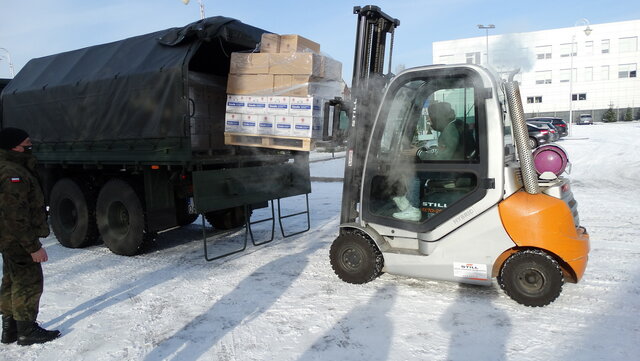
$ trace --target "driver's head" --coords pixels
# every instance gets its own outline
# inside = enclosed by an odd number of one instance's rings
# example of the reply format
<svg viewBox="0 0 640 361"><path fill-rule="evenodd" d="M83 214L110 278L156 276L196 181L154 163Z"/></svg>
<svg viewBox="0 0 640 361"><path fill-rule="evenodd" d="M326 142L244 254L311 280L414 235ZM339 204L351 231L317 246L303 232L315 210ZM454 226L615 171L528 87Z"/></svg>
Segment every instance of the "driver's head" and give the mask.
<svg viewBox="0 0 640 361"><path fill-rule="evenodd" d="M428 105L428 113L431 120L431 124L433 128L438 131L442 131L446 127L448 123L455 119L455 113L451 106L448 102L438 102Z"/></svg>

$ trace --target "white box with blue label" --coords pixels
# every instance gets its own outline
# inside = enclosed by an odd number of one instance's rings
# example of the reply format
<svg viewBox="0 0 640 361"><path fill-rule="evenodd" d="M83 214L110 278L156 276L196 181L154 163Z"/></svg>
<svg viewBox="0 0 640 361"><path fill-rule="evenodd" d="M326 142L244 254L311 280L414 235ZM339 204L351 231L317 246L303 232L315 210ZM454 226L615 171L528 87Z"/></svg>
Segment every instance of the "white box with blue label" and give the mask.
<svg viewBox="0 0 640 361"><path fill-rule="evenodd" d="M262 115L257 115L258 119L258 134L265 135L274 135L275 116L271 115L264 114Z"/></svg>
<svg viewBox="0 0 640 361"><path fill-rule="evenodd" d="M243 114L242 117L240 131L242 133L253 134L257 134L258 132L258 121L259 115L251 114Z"/></svg>
<svg viewBox="0 0 640 361"><path fill-rule="evenodd" d="M247 113L247 103L249 99L249 96L243 95L228 95L226 105L226 112L229 113L242 114Z"/></svg>
<svg viewBox="0 0 640 361"><path fill-rule="evenodd" d="M268 107L267 113L273 115L289 115L290 97L286 96L269 96L267 100L267 109Z"/></svg>
<svg viewBox="0 0 640 361"><path fill-rule="evenodd" d="M236 133L241 131L241 128L242 114L234 113L226 113L225 116L225 132Z"/></svg>
<svg viewBox="0 0 640 361"><path fill-rule="evenodd" d="M293 116L283 115L274 116L274 135L283 136L291 136L292 134L293 120Z"/></svg>
<svg viewBox="0 0 640 361"><path fill-rule="evenodd" d="M268 96L257 96L248 96L246 104L246 113L251 114L268 114Z"/></svg>

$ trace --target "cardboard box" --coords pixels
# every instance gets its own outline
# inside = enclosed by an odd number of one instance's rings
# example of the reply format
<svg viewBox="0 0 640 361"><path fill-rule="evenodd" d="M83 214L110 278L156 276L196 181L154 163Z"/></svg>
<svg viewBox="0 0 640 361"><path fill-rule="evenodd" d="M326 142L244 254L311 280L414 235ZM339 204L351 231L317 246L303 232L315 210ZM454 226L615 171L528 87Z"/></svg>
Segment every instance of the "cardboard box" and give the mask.
<svg viewBox="0 0 640 361"><path fill-rule="evenodd" d="M293 116L293 122L291 135L295 137L300 137L311 138L312 134L313 126L313 117L303 116Z"/></svg>
<svg viewBox="0 0 640 361"><path fill-rule="evenodd" d="M248 96L247 104L245 113L250 114L266 114L268 111L267 104L268 106L268 96L262 95L252 96Z"/></svg>
<svg viewBox="0 0 640 361"><path fill-rule="evenodd" d="M246 95L271 95L273 91L273 75L267 74L230 74L228 78L227 89L227 94Z"/></svg>
<svg viewBox="0 0 640 361"><path fill-rule="evenodd" d="M258 134L269 135L273 135L274 133L275 116L271 115L265 115L259 115L258 118Z"/></svg>
<svg viewBox="0 0 640 361"><path fill-rule="evenodd" d="M267 106L268 110L268 114L283 116L289 115L289 108L290 98L287 96L269 96L268 99L268 104Z"/></svg>
<svg viewBox="0 0 640 361"><path fill-rule="evenodd" d="M280 53L290 53L301 52L320 53L320 44L303 37L299 35L291 34L285 35L280 35Z"/></svg>
<svg viewBox="0 0 640 361"><path fill-rule="evenodd" d="M246 113L246 108L249 97L244 95L235 95L229 94L227 96L226 107L225 111L228 113L234 113L239 114Z"/></svg>
<svg viewBox="0 0 640 361"><path fill-rule="evenodd" d="M270 54L262 53L248 53L232 52L230 60L230 74L269 74L270 58Z"/></svg>
<svg viewBox="0 0 640 361"><path fill-rule="evenodd" d="M251 114L242 114L242 118L240 126L240 133L257 134L258 132L258 125L259 115Z"/></svg>
<svg viewBox="0 0 640 361"><path fill-rule="evenodd" d="M289 114L293 116L314 117L322 117L323 115L324 106L325 98L308 96L306 97L290 97L290 107Z"/></svg>
<svg viewBox="0 0 640 361"><path fill-rule="evenodd" d="M232 113L226 113L225 116L225 132L236 133L240 132L241 128L242 114Z"/></svg>
<svg viewBox="0 0 640 361"><path fill-rule="evenodd" d="M291 136L292 127L293 121L293 116L274 116L274 135L285 136Z"/></svg>
<svg viewBox="0 0 640 361"><path fill-rule="evenodd" d="M276 75L302 75L322 77L324 73L322 56L310 53L280 53L278 54L269 54L270 59L269 66L269 73Z"/></svg>
<svg viewBox="0 0 640 361"><path fill-rule="evenodd" d="M261 38L260 49L260 53L278 53L280 49L280 35L271 33L263 33Z"/></svg>

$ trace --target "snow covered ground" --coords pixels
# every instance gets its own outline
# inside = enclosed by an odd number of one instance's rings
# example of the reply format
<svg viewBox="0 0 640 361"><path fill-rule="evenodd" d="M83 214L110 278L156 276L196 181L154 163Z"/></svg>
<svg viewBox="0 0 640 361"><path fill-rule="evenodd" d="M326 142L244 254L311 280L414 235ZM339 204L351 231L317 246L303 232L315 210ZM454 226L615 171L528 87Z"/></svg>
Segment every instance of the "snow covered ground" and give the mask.
<svg viewBox="0 0 640 361"><path fill-rule="evenodd" d="M61 329L63 336L49 344L29 346L1 345L0 360L420 360L635 360L640 353L640 252L640 155L640 122L573 126L574 139L559 142L568 150L573 166L571 177L583 224L591 233L592 249L586 274L579 284L565 284L560 298L545 308L528 308L515 303L495 285L491 287L473 287L444 282L405 278L386 274L366 285L343 284L334 274L328 260L329 247L338 232L341 182L312 182L310 232L283 239L279 233L272 243L254 248L250 243L246 251L211 263L204 260L200 219L190 226L163 234L140 255L133 257L115 256L103 244L79 250L60 247L54 236L43 240L51 260L45 264L45 289L39 317L44 327ZM312 163L312 176L341 177L344 158ZM210 245L212 251L243 240L244 232L237 231ZM304 201L304 197L283 201L285 211L295 212ZM284 220L289 232L303 224L304 217ZM265 237L264 227L255 232Z"/></svg>

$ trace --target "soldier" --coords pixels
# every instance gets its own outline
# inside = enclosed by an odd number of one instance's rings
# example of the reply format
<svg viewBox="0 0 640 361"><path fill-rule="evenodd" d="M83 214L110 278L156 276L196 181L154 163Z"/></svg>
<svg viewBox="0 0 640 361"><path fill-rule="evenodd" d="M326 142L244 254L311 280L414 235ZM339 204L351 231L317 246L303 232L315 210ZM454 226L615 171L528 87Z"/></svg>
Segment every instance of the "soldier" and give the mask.
<svg viewBox="0 0 640 361"><path fill-rule="evenodd" d="M49 259L38 238L49 236L49 229L46 219L43 193L36 172L36 159L31 153L31 141L26 131L16 128L6 128L0 131L0 249L3 261L3 275L0 290L0 311L2 315L2 343L11 343L17 341L19 345L28 345L47 342L60 336L60 331L49 331L40 327L36 321L39 308L39 303L43 290L43 276L41 264Z"/></svg>

